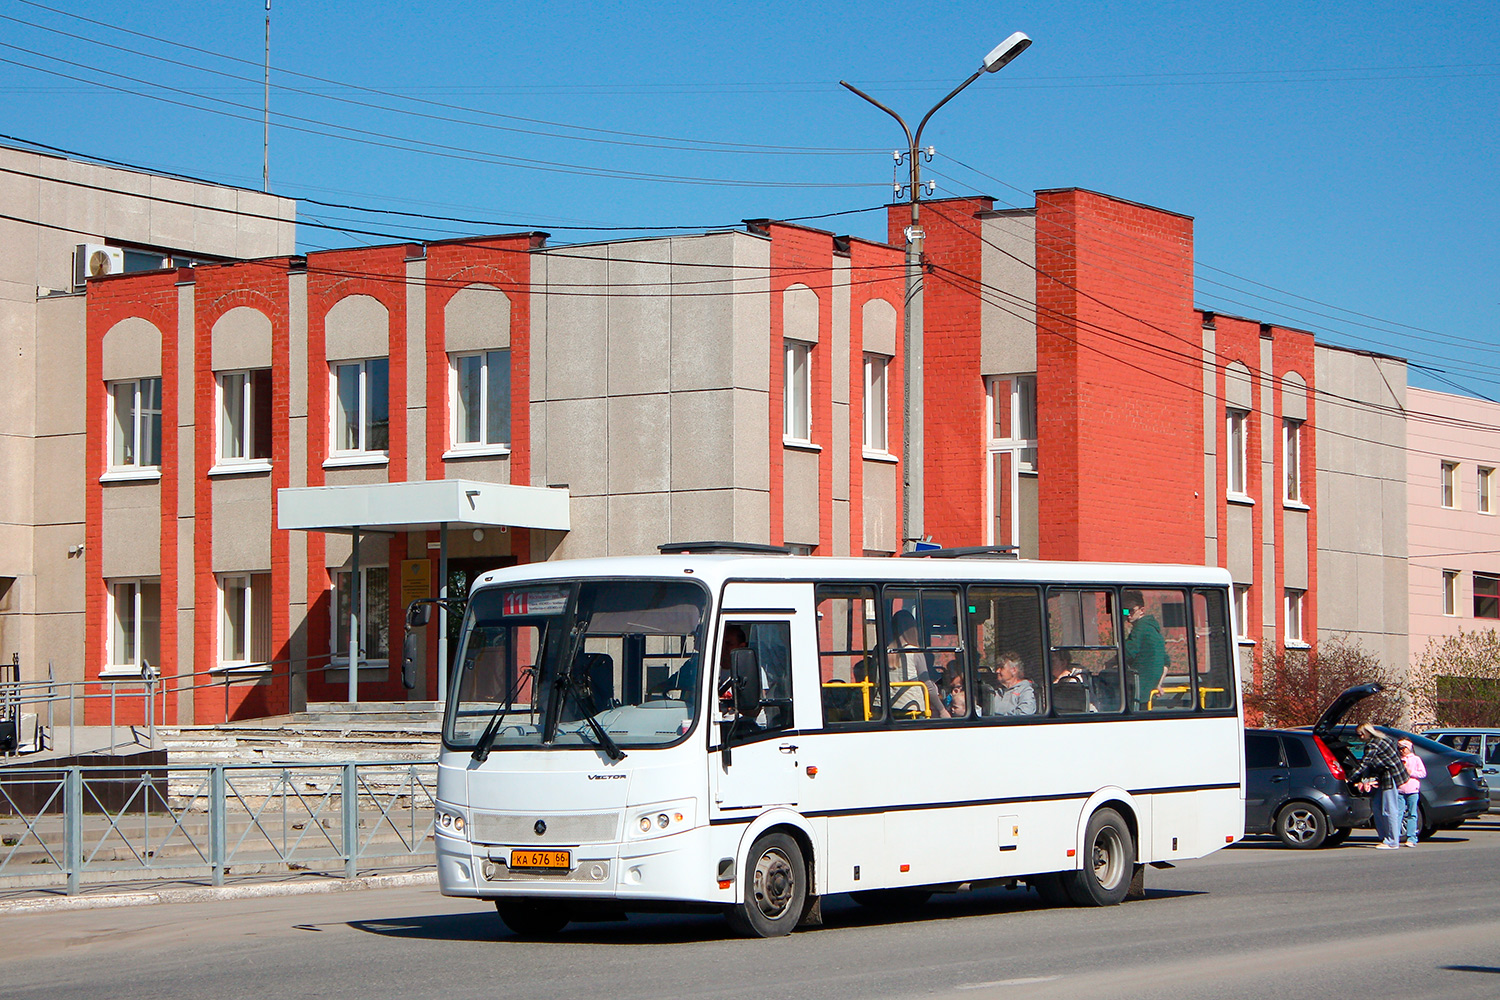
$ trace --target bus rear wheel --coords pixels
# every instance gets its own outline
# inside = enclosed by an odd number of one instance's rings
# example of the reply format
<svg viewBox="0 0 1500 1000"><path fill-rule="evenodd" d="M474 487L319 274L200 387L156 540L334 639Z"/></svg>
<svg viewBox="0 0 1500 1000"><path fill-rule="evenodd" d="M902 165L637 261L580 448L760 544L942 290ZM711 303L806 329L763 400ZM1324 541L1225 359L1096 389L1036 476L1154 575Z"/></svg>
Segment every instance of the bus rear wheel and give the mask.
<svg viewBox="0 0 1500 1000"><path fill-rule="evenodd" d="M554 901L530 898L503 898L494 901L501 922L520 938L542 938L554 935L561 931L570 920L570 914L565 904Z"/></svg>
<svg viewBox="0 0 1500 1000"><path fill-rule="evenodd" d="M770 833L758 838L752 846L745 871L744 901L730 908L726 914L733 931L745 937L775 937L789 934L801 918L808 892L807 868L800 848L792 837L781 833Z"/></svg>
<svg viewBox="0 0 1500 1000"><path fill-rule="evenodd" d="M1120 904L1129 892L1136 859L1132 833L1122 816L1116 810L1105 808L1097 811L1091 816L1086 829L1082 870L1063 873L1062 880L1070 898L1079 906L1103 906Z"/></svg>

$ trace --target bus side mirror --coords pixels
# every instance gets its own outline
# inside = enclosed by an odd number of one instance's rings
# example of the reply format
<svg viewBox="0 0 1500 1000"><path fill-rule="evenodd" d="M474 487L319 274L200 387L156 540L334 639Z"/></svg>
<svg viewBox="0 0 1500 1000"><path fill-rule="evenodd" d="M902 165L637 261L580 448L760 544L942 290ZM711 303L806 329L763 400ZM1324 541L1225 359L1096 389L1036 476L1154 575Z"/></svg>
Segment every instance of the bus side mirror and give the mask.
<svg viewBox="0 0 1500 1000"><path fill-rule="evenodd" d="M431 604L415 601L408 608L406 618L406 625L408 629L424 627L429 624L431 617Z"/></svg>
<svg viewBox="0 0 1500 1000"><path fill-rule="evenodd" d="M418 653L418 639L415 633L408 631L405 636L403 643L403 652L401 672L403 685L406 690L415 689L417 668L416 661Z"/></svg>
<svg viewBox="0 0 1500 1000"><path fill-rule="evenodd" d="M729 651L729 664L732 681L733 699L736 715L753 718L760 710L761 681L757 655L754 649L741 647Z"/></svg>

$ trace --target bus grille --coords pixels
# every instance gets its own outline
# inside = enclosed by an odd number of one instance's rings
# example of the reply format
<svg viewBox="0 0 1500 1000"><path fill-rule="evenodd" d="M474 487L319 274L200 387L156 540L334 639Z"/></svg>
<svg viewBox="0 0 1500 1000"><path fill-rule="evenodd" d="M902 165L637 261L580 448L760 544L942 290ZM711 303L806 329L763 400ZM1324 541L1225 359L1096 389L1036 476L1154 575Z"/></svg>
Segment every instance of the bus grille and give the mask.
<svg viewBox="0 0 1500 1000"><path fill-rule="evenodd" d="M471 835L475 843L502 844L519 846L610 842L619 839L620 814L616 812L589 814L554 815L538 814L500 814L475 811L472 817ZM545 823L545 832L539 835L536 831L538 822Z"/></svg>

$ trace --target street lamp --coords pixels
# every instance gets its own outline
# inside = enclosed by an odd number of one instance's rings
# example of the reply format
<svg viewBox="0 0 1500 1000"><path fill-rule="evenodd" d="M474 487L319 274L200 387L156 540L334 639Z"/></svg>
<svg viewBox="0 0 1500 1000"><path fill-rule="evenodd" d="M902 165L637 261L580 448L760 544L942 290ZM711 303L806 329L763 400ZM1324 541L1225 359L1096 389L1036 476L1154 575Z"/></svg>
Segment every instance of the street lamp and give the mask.
<svg viewBox="0 0 1500 1000"><path fill-rule="evenodd" d="M926 124L939 109L983 74L998 71L1033 43L1025 33L1017 32L1007 38L985 56L979 69L956 87L925 114L914 135L901 115L844 80L841 85L894 118L900 124L907 139L907 156L910 169L909 194L910 224L906 230L906 287L904 317L904 396L902 464L903 468L903 548L925 538L924 511L923 300L922 260L924 235L919 223L921 135ZM898 163L903 154L896 153Z"/></svg>

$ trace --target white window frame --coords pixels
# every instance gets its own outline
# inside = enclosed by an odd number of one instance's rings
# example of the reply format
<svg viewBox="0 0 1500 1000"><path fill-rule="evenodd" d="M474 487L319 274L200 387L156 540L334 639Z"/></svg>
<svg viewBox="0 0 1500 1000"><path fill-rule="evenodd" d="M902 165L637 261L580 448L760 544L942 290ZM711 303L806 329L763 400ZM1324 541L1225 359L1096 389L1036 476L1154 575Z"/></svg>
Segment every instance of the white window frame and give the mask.
<svg viewBox="0 0 1500 1000"><path fill-rule="evenodd" d="M107 582L106 618L108 625L104 664L100 676L105 678L116 677L140 678L147 663L144 658L143 625L145 618L144 589L149 585L156 585L158 603L156 614L159 645L161 617L159 578L114 578ZM119 612L122 592L129 587L128 601L131 605L132 625L128 636L124 637L130 648L121 650L118 632L125 631L120 626ZM151 663L150 666L159 668L160 663Z"/></svg>
<svg viewBox="0 0 1500 1000"><path fill-rule="evenodd" d="M1036 374L985 376L986 414L986 491L987 495L986 544L1020 546L1019 480L1022 475L1037 475ZM1011 538L1002 540L995 537L996 505L1006 493L1010 497ZM1009 482L1003 485L995 481L996 457L1002 454L1010 454ZM997 436L996 428L1002 415L1007 417L1008 436Z"/></svg>
<svg viewBox="0 0 1500 1000"><path fill-rule="evenodd" d="M866 453L882 457L889 455L889 410L888 377L891 358L882 355L866 353L863 358L864 387L863 402L863 449Z"/></svg>
<svg viewBox="0 0 1500 1000"><path fill-rule="evenodd" d="M811 444L814 424L812 409L812 376L813 344L787 339L784 342L783 428L784 442L790 444ZM801 364L801 375L797 373L799 359Z"/></svg>
<svg viewBox="0 0 1500 1000"><path fill-rule="evenodd" d="M1242 645L1254 645L1255 641L1252 637L1249 629L1251 584L1233 584L1233 596L1236 624L1236 640Z"/></svg>
<svg viewBox="0 0 1500 1000"><path fill-rule="evenodd" d="M1494 475L1495 471L1494 467L1477 466L1477 509L1479 513L1490 514L1495 514L1494 491Z"/></svg>
<svg viewBox="0 0 1500 1000"><path fill-rule="evenodd" d="M257 576L265 577L269 583L269 574L257 573L231 573L218 576L218 619L219 623L218 670L254 668L270 670L270 664L254 656L255 637L258 614L269 614L269 607L262 609L256 603L254 581ZM241 603L242 624L239 649L228 649L232 637L230 623L231 600L229 593L232 585L236 585ZM265 597L270 598L267 585Z"/></svg>
<svg viewBox="0 0 1500 1000"><path fill-rule="evenodd" d="M329 409L330 456L334 458L347 457L388 457L389 448L377 449L369 447L373 422L371 418L370 365L386 361L388 380L389 376L389 357L377 357L358 360L346 360L329 363ZM357 447L348 449L338 447L342 439L341 428L341 401L339 391L339 369L358 366L358 407ZM387 434L390 426L389 385L387 385Z"/></svg>
<svg viewBox="0 0 1500 1000"><path fill-rule="evenodd" d="M108 408L108 446L107 467L111 473L160 473L161 451L166 441L161 424L164 382L160 375L129 380L120 380L107 383ZM157 455L145 456L143 443L149 436L151 415L144 412L142 386L151 382L156 383L157 407L154 412L157 429ZM131 446L134 452L128 461L119 453L121 449L118 418L119 398L123 392L130 392ZM155 457L155 462L143 461L148 457Z"/></svg>
<svg viewBox="0 0 1500 1000"><path fill-rule="evenodd" d="M1296 418L1283 418L1283 500L1288 504L1296 506L1307 506L1303 495L1302 448L1304 421Z"/></svg>
<svg viewBox="0 0 1500 1000"><path fill-rule="evenodd" d="M508 455L511 451L511 412L514 390L512 381L511 352L510 348L498 348L493 350L463 352L450 355L449 376L449 431L450 451L445 457L457 455ZM463 441L464 428L461 420L460 367L463 360L480 358L479 394L478 409L480 416L479 441ZM506 368L508 392L506 403L506 441L489 441L488 411L490 386L490 367L504 354L503 362Z"/></svg>
<svg viewBox="0 0 1500 1000"><path fill-rule="evenodd" d="M1285 646L1306 648L1308 644L1305 637L1304 622L1304 614L1306 591L1294 588L1284 588L1284 610Z"/></svg>
<svg viewBox="0 0 1500 1000"><path fill-rule="evenodd" d="M1242 501L1251 499L1248 494L1248 444L1250 411L1232 407L1226 409L1226 488L1229 497Z"/></svg>
<svg viewBox="0 0 1500 1000"><path fill-rule="evenodd" d="M1445 569L1441 571L1442 577L1442 613L1446 616L1457 616L1458 612L1461 571Z"/></svg>
<svg viewBox="0 0 1500 1000"><path fill-rule="evenodd" d="M330 600L331 628L330 633L330 664L347 667L349 662L348 651L337 648L340 629L348 626L347 614L341 620L339 588L341 580L350 575L350 571L342 569L329 569L331 587ZM369 576L372 571L381 570L387 572L387 598L391 582L389 566L360 566L359 606L360 610L359 623L361 632L368 638L370 625ZM367 657L363 648L360 657L360 667L388 667L393 629L388 619L386 639L387 657Z"/></svg>
<svg viewBox="0 0 1500 1000"><path fill-rule="evenodd" d="M1459 463L1443 460L1440 464L1440 505L1447 509L1459 509Z"/></svg>
<svg viewBox="0 0 1500 1000"><path fill-rule="evenodd" d="M216 421L216 463L210 474L232 468L236 473L271 469L270 457L254 457L257 451L264 450L269 456L270 442L256 441L256 416L254 383L257 377L269 380L271 375L270 369L242 369L215 373ZM239 415L241 434L237 445L240 455L230 454L229 439L229 399L225 383L238 378L241 388Z"/></svg>

